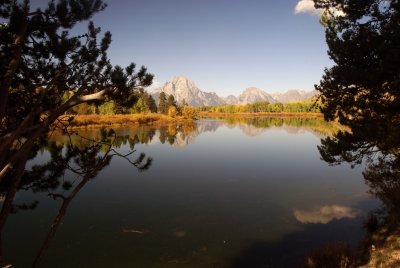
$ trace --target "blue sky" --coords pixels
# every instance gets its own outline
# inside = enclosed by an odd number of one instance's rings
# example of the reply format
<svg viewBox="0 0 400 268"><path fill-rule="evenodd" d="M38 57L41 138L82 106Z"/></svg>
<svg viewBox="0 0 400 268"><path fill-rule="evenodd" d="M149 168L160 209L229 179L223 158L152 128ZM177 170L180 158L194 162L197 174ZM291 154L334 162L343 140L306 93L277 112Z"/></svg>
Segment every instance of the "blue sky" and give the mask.
<svg viewBox="0 0 400 268"><path fill-rule="evenodd" d="M162 84L174 75L182 75L194 81L202 90L215 92L220 95L238 94L248 87L255 86L270 92L284 91L295 88L309 90L320 80L324 67L332 65L326 53L327 48L324 36L324 30L312 8L312 0L302 0L280 0L271 1L263 0L135 0L131 1L116 0L108 2L107 9L93 18L96 25L101 27L103 31L112 31L113 40L109 52L109 56L113 64L126 65L133 61L139 65L145 65L155 76L155 84ZM297 14L294 12L297 4Z"/></svg>

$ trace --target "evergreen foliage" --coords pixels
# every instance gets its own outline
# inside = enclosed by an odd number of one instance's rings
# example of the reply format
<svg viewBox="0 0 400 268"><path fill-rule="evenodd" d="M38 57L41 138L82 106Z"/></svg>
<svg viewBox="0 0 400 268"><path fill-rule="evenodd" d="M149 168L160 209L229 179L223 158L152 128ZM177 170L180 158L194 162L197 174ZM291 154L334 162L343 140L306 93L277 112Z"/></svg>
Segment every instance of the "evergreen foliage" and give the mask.
<svg viewBox="0 0 400 268"><path fill-rule="evenodd" d="M334 64L331 68L326 69L323 77L316 89L320 91L324 106L322 110L326 119L338 119L340 123L349 126L351 131L341 131L334 135L324 138L318 148L322 159L333 166L345 162L350 163L353 167L364 163L365 169L363 175L366 183L370 188L369 192L373 194L382 201L382 207L375 211L371 212L370 221L366 224L370 231L381 230L375 234L369 235L368 247L365 251L369 253L371 244L377 244L374 240L388 241L387 235L393 234L397 238L400 215L399 199L400 187L400 142L399 138L400 128L400 2L396 0L391 1L371 0L367 1L349 0L314 0L316 8L325 8L321 21L326 28L326 40L329 48L328 53ZM394 267L395 260L388 253L385 259L381 257L378 263L383 267ZM339 16L335 16L328 10L338 10L343 13ZM374 266L372 262L366 266ZM385 251L390 252L389 246Z"/></svg>
<svg viewBox="0 0 400 268"><path fill-rule="evenodd" d="M157 113L157 107L156 103L154 99L151 95L148 95L147 100L146 98L146 103L149 111L152 113Z"/></svg>
<svg viewBox="0 0 400 268"><path fill-rule="evenodd" d="M159 102L158 109L159 113L165 114L167 113L167 109L168 107L166 102L167 100L166 94L163 92L161 92L159 96Z"/></svg>
<svg viewBox="0 0 400 268"><path fill-rule="evenodd" d="M384 118L398 118L400 107L400 2L375 0L366 1L350 0L335 0L331 1L319 0L314 0L315 6L326 10L322 18L322 23L326 28L326 40L329 48L328 53L334 64L331 68L326 69L323 77L316 89L321 92L321 98L325 105L322 111L327 119L339 118L340 122L347 125L361 123ZM343 13L339 17L328 10L337 10Z"/></svg>
<svg viewBox="0 0 400 268"><path fill-rule="evenodd" d="M172 94L168 96L167 101L167 105L168 109L172 106L174 106L176 108L178 107L177 102L176 102L174 97Z"/></svg>
<svg viewBox="0 0 400 268"><path fill-rule="evenodd" d="M143 67L136 71L133 63L125 68L118 66L112 66L108 60L107 53L111 40L111 33L106 32L102 38L99 37L100 29L95 27L93 23L89 21L87 32L77 36L73 36L70 31L75 24L89 19L96 13L103 10L106 6L101 0L68 0L50 1L46 8L32 11L28 0L22 1L7 1L0 1L0 16L3 21L0 28L0 126L0 141L2 145L0 149L0 181L8 174L24 167L26 161L40 140L45 140L50 127L64 114L72 108L83 103L99 105L106 100L113 100L115 110L123 111L135 103L137 89L148 86L152 83L153 76ZM89 112L88 106L84 105L81 109ZM63 125L68 124L71 120L66 120ZM18 142L18 147L14 146Z"/></svg>

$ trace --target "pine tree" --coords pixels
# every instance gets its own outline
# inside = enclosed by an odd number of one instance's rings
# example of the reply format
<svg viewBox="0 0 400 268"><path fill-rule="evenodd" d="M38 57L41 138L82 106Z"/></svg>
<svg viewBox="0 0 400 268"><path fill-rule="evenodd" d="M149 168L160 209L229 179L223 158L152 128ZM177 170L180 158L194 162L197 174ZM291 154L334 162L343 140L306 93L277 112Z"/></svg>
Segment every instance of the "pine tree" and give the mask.
<svg viewBox="0 0 400 268"><path fill-rule="evenodd" d="M163 92L161 92L159 96L159 102L158 109L159 113L165 114L167 113L167 109L168 107L166 101L167 101L166 94Z"/></svg>
<svg viewBox="0 0 400 268"><path fill-rule="evenodd" d="M321 22L326 28L326 39L329 49L328 54L334 62L333 66L326 69L323 77L316 89L321 92L321 97L324 105L322 110L327 119L338 118L341 123L348 125L390 118L398 118L400 109L400 5L400 1L390 1L372 0L368 1L350 0L314 0L316 7L325 9ZM335 15L334 10L342 12L340 16Z"/></svg>
<svg viewBox="0 0 400 268"><path fill-rule="evenodd" d="M155 101L153 97L149 94L147 98L147 104L148 110L152 113L157 113L157 106Z"/></svg>
<svg viewBox="0 0 400 268"><path fill-rule="evenodd" d="M173 95L172 94L168 96L167 103L167 107L170 108L172 106L174 106L176 109L177 105L177 104Z"/></svg>
<svg viewBox="0 0 400 268"><path fill-rule="evenodd" d="M26 162L34 149L38 147L38 142L46 139L49 129L57 119L78 104L96 102L100 105L105 99L113 100L117 107L132 107L135 100L134 92L139 88L150 86L153 76L143 67L136 72L135 65L131 64L125 68L111 65L107 57L107 53L111 40L111 33L106 32L103 38L99 38L100 28L95 27L93 23L89 22L87 32L77 36L73 36L70 30L75 24L89 19L96 13L103 10L106 6L101 0L68 0L50 1L45 9L30 10L29 0L1 1L0 10L0 19L7 22L1 24L0 31L0 141L2 145L0 149L0 181L4 179L7 174L20 174L23 170ZM21 177L15 175L12 179L17 180ZM70 96L65 100L65 92ZM19 146L15 147L17 141Z"/></svg>

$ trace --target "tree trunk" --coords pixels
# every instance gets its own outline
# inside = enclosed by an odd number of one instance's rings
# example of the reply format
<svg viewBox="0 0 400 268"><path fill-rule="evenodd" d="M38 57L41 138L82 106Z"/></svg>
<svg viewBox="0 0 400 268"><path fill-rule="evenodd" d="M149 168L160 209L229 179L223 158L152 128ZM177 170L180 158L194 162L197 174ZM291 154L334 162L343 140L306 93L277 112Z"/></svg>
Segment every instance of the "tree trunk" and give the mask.
<svg viewBox="0 0 400 268"><path fill-rule="evenodd" d="M103 99L106 94L111 90L111 88L107 88L95 93L87 95L80 96L77 94L72 97L53 112L48 116L46 120L36 126L38 127L30 134L32 135L26 136L27 140L21 147L11 158L4 161L0 162L0 183L7 174L19 161L20 156L25 154L29 150L31 149L33 145L37 140L43 133L45 131L56 121L59 116L63 115L66 111L75 106L79 104L87 102L93 100L98 100ZM6 152L1 152L0 158L3 154L7 152L10 148L5 147ZM10 144L15 141L13 139Z"/></svg>
<svg viewBox="0 0 400 268"><path fill-rule="evenodd" d="M6 223L10 210L11 210L13 201L16 193L20 184L22 176L25 170L25 166L28 158L26 153L25 157L22 157L16 168L16 172L12 181L9 189L7 192L0 214L0 243L2 242L2 235L3 229ZM2 266L4 259L2 245L0 244L0 263Z"/></svg>

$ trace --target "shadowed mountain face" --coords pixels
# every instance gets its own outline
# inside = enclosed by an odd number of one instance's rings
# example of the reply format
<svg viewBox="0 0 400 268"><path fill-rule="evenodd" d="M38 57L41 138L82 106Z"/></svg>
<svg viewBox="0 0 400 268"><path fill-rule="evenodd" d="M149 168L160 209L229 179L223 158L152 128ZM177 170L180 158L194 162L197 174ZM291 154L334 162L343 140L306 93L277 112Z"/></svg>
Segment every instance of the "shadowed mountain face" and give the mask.
<svg viewBox="0 0 400 268"><path fill-rule="evenodd" d="M156 89L151 93L157 102L160 92L164 92L169 95L173 95L176 100L181 104L185 99L185 102L192 106L212 106L224 104L246 104L258 102L262 102L277 103L277 102L284 103L305 100L310 99L318 93L315 90L310 92L306 92L303 90L290 90L284 93L272 93L270 94L256 87L250 87L243 91L238 97L231 95L222 98L213 92L205 92L198 88L193 81L191 81L184 77L180 76L175 76L168 81L161 87Z"/></svg>

